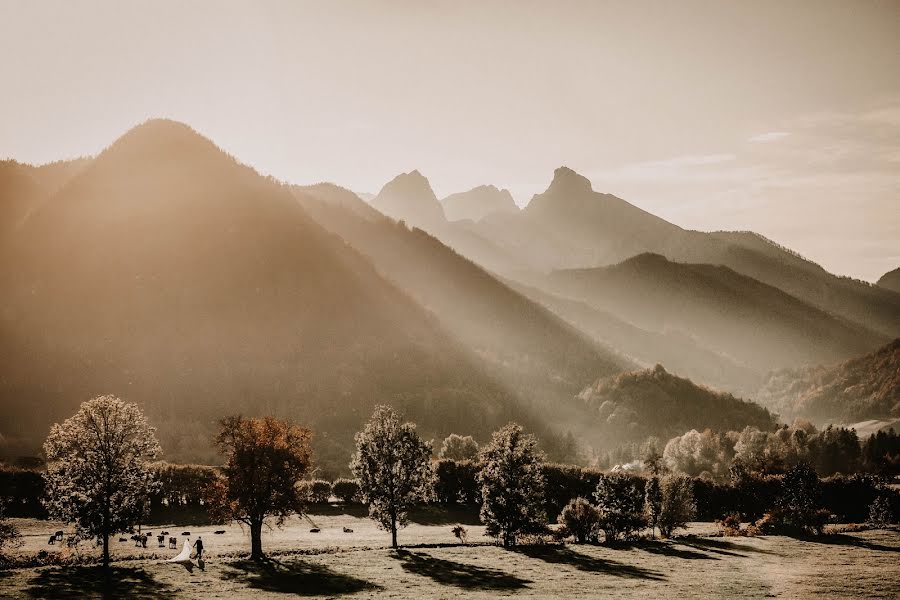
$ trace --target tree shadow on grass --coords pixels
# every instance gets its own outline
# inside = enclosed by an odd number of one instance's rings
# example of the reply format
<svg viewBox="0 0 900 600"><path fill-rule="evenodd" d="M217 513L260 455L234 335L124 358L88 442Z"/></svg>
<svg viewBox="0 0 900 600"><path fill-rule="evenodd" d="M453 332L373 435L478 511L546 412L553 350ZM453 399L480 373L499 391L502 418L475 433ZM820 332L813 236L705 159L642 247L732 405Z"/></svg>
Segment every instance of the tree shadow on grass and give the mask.
<svg viewBox="0 0 900 600"><path fill-rule="evenodd" d="M290 593L307 596L351 594L365 590L376 590L380 587L364 580L333 571L325 566L300 561L282 562L271 558L259 561L243 560L228 564L222 576L223 579L244 584L252 588L277 593Z"/></svg>
<svg viewBox="0 0 900 600"><path fill-rule="evenodd" d="M780 554L770 550L723 540L709 538L689 537L677 539L679 544L693 547L717 554L736 557L748 557L741 552L775 555Z"/></svg>
<svg viewBox="0 0 900 600"><path fill-rule="evenodd" d="M869 541L859 537L843 534L824 534L819 536L792 536L797 540L822 544L834 545L853 546L869 550L885 552L900 552L900 547L894 546L888 546Z"/></svg>
<svg viewBox="0 0 900 600"><path fill-rule="evenodd" d="M473 565L437 558L425 553L413 552L401 550L394 555L402 561L401 567L406 571L414 574L428 577L440 584L454 586L465 589L495 590L514 590L523 588L532 581L497 570L484 568Z"/></svg>
<svg viewBox="0 0 900 600"><path fill-rule="evenodd" d="M661 581L665 580L664 575L655 571L611 560L596 558L577 552L565 547L553 546L526 546L516 548L515 551L530 557L552 563L566 564L587 572L602 573L614 576Z"/></svg>
<svg viewBox="0 0 900 600"><path fill-rule="evenodd" d="M719 558L714 556L693 550L678 548L673 544L660 541L653 541L647 540L632 544L631 547L639 549L647 552L676 558L692 560L719 560Z"/></svg>
<svg viewBox="0 0 900 600"><path fill-rule="evenodd" d="M108 572L99 566L74 566L70 567L46 568L29 581L25 594L30 597L51 599L64 598L108 598L137 597L154 599L171 598L174 593L170 585L158 581L141 568L111 567Z"/></svg>

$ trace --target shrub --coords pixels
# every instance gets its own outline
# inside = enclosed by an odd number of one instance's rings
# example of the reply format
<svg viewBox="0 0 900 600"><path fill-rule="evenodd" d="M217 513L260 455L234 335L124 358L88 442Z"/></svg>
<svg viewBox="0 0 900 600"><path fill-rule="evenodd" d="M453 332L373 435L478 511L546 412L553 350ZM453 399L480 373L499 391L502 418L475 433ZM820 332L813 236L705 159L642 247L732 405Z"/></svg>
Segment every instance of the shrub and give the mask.
<svg viewBox="0 0 900 600"><path fill-rule="evenodd" d="M869 515L867 521L871 526L878 528L885 528L894 522L894 518L892 512L890 504L886 496L880 496L872 502L869 508Z"/></svg>
<svg viewBox="0 0 900 600"><path fill-rule="evenodd" d="M763 533L803 534L810 533L821 534L831 514L821 506L821 482L813 469L806 463L801 463L786 472L781 483L781 493L774 508L765 514L756 524Z"/></svg>
<svg viewBox="0 0 900 600"><path fill-rule="evenodd" d="M334 481L331 487L331 493L345 504L360 503L360 488L359 483L354 479L342 478Z"/></svg>
<svg viewBox="0 0 900 600"><path fill-rule="evenodd" d="M434 463L434 490L435 498L438 502L446 504L455 504L460 503L465 504L476 503L479 499L479 490L477 482L478 465L470 461L457 461L446 459L440 459Z"/></svg>
<svg viewBox="0 0 900 600"><path fill-rule="evenodd" d="M545 482L545 510L549 516L559 515L563 508L577 497L589 498L596 489L602 472L572 465L550 464L543 464L542 471Z"/></svg>
<svg viewBox="0 0 900 600"><path fill-rule="evenodd" d="M638 531L647 525L643 513L643 492L633 478L627 475L615 474L606 474L601 477L594 495L600 514L600 528L604 531L606 543L612 543L620 539L629 539L635 537Z"/></svg>
<svg viewBox="0 0 900 600"><path fill-rule="evenodd" d="M738 537L746 535L746 530L741 528L741 515L738 513L732 513L725 516L723 519L716 521L723 535L727 537Z"/></svg>
<svg viewBox="0 0 900 600"><path fill-rule="evenodd" d="M663 480L661 488L661 501L658 522L661 535L666 538L670 537L675 529L686 527L687 523L695 517L696 511L696 505L694 501L692 485L690 479L682 476L669 476Z"/></svg>
<svg viewBox="0 0 900 600"><path fill-rule="evenodd" d="M463 525L459 524L451 529L451 531L461 544L467 544L467 537L468 533L466 528Z"/></svg>
<svg viewBox="0 0 900 600"><path fill-rule="evenodd" d="M557 519L562 526L562 535L573 537L578 544L596 540L600 522L600 511L584 498L580 497L570 502L562 511Z"/></svg>
<svg viewBox="0 0 900 600"><path fill-rule="evenodd" d="M645 517L655 537L655 529L659 523L659 519L662 508L662 493L658 476L654 475L647 480L645 487L644 504Z"/></svg>

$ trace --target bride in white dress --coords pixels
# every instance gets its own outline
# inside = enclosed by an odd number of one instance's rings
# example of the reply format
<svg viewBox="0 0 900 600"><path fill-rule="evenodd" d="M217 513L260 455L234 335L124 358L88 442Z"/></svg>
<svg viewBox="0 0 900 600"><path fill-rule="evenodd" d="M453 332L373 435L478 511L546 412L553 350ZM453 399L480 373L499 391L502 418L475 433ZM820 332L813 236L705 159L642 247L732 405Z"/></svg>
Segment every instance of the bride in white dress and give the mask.
<svg viewBox="0 0 900 600"><path fill-rule="evenodd" d="M191 558L192 548L188 539L185 539L181 552L177 555L169 560L169 562L180 563L186 563L191 562Z"/></svg>

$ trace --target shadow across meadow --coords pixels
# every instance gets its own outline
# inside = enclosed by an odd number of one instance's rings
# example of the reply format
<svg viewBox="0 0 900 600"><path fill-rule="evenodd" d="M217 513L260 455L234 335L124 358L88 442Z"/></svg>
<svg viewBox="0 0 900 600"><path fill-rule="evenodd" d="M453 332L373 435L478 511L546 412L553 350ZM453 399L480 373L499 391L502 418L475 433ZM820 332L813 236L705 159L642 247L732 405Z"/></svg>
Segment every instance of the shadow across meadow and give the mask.
<svg viewBox="0 0 900 600"><path fill-rule="evenodd" d="M525 587L530 581L502 571L480 567L473 565L437 558L425 553L399 550L393 556L399 559L404 570L417 575L428 577L440 584L453 586L465 589L478 590L491 590L495 591L520 589Z"/></svg>
<svg viewBox="0 0 900 600"><path fill-rule="evenodd" d="M153 599L171 598L174 592L169 585L158 581L141 568L110 567L108 571L99 566L72 566L70 567L48 568L41 571L28 582L28 587L23 591L28 597L52 599L63 598L100 598L109 599L129 597Z"/></svg>
<svg viewBox="0 0 900 600"><path fill-rule="evenodd" d="M529 557L551 563L568 565L585 572L600 573L620 577L664 581L666 576L658 572L640 567L612 560L593 557L587 555L562 546L548 546L526 546L515 548L515 551Z"/></svg>
<svg viewBox="0 0 900 600"><path fill-rule="evenodd" d="M348 575L336 572L325 566L299 561L283 562L269 558L261 561L245 560L229 563L226 567L222 579L243 584L255 589L271 592L310 596L351 594L365 590L377 590L381 587L367 581Z"/></svg>

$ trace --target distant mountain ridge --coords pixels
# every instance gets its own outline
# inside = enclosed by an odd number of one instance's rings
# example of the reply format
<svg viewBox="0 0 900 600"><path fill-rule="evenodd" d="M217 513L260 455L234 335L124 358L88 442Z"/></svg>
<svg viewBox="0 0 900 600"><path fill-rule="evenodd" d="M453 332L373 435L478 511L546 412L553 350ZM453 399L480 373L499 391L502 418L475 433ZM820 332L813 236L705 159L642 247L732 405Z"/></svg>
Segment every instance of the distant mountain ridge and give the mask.
<svg viewBox="0 0 900 600"><path fill-rule="evenodd" d="M832 366L811 366L794 369L783 369L772 372L756 396L760 402L788 418L803 417L819 423L836 422L849 423L874 419L900 419L900 337L871 353Z"/></svg>
<svg viewBox="0 0 900 600"><path fill-rule="evenodd" d="M878 279L877 285L881 287L895 292L900 293L900 267L884 274Z"/></svg>
<svg viewBox="0 0 900 600"><path fill-rule="evenodd" d="M516 214L519 209L509 191L505 189L501 190L492 185L482 185L465 192L452 194L441 201L446 217L450 221L470 220L476 222L492 214Z"/></svg>
<svg viewBox="0 0 900 600"><path fill-rule="evenodd" d="M737 272L778 288L814 307L855 322L890 338L900 334L900 296L888 289L833 275L796 253L752 232L704 232L685 230L612 195L596 192L587 178L566 167L559 167L546 191L533 197L525 208L517 212L488 214L477 222L448 223L437 219L428 222L418 219L420 225L469 258L504 276L529 285L537 285L542 280L537 275L560 269L587 268L616 264L638 254L656 253L676 262L727 266ZM390 213L394 218L406 218L401 209ZM547 287L546 291L554 295L558 291Z"/></svg>
<svg viewBox="0 0 900 600"><path fill-rule="evenodd" d="M648 331L678 331L697 340L700 344L761 372L769 370L775 365L785 366L838 360L847 355L857 354L886 341L885 337L846 320L833 316L782 291L722 266L673 262L658 254L642 254L610 267L556 271L547 276L545 287L557 290L561 294L614 314Z"/></svg>

